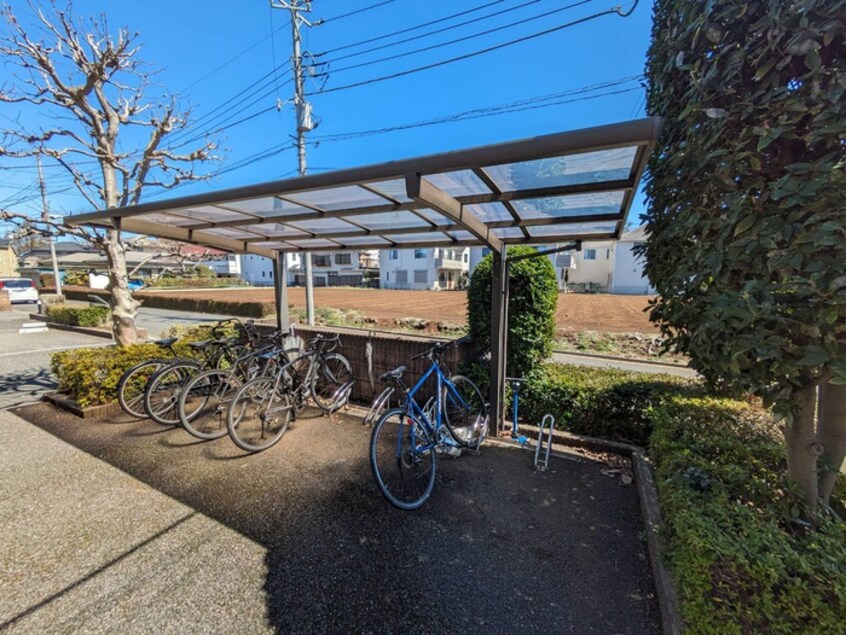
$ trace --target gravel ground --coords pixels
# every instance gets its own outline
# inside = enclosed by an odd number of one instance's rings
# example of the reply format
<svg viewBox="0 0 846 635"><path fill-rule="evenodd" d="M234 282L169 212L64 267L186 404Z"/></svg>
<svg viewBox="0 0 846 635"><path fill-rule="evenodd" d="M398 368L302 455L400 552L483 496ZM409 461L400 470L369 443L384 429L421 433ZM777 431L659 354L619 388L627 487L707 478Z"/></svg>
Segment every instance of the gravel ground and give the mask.
<svg viewBox="0 0 846 635"><path fill-rule="evenodd" d="M3 588L64 588L68 581L33 571L34 562L58 562L97 550L106 537L128 531L126 545L136 545L146 524L165 535L153 539L150 556L134 569L121 559L127 580L109 584L101 576L114 575L114 566L74 587L73 618L56 630L131 632L193 631L212 632L271 629L280 632L464 632L474 628L493 633L659 633L657 607L648 568L635 489L600 473L603 465L583 458L553 459L551 473L534 474L529 453L510 448L486 447L481 456L440 460L435 492L422 511L404 512L391 508L374 487L367 462L369 430L348 416L305 418L295 423L276 448L247 457L225 438L211 443L198 442L180 430L162 428L148 421L83 421L43 403L18 410L18 414L78 449L79 469L67 464L41 488L31 486L23 503L0 503L0 517L18 527L15 536L25 536L28 528L61 537L56 543L38 538L4 550L18 576L2 582ZM29 611L15 626L50 626L38 616L55 614L62 601L41 590L40 594L15 593L12 614ZM91 454L138 480L118 488L125 476L101 479L86 472ZM48 520L80 516L100 519L103 528L82 529ZM161 497L177 507L151 512L148 501ZM140 597L129 598L138 578L149 580ZM79 569L83 571L115 556L106 552ZM77 490L81 481L87 493L62 497L62 490ZM49 496L52 506L42 507L43 496Z"/></svg>

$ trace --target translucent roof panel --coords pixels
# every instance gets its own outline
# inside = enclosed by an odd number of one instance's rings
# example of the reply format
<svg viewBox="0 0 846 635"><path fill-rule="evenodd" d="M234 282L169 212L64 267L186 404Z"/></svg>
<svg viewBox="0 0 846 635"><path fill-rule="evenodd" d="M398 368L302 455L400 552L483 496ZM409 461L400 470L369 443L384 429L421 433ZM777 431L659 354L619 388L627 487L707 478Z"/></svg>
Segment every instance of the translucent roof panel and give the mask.
<svg viewBox="0 0 846 635"><path fill-rule="evenodd" d="M398 212L390 212L375 214L358 215L351 218L355 223L370 230L376 231L394 228L425 228L431 225L415 214L408 211L400 211Z"/></svg>
<svg viewBox="0 0 846 635"><path fill-rule="evenodd" d="M466 196L478 194L490 194L491 190L484 183L472 170L460 170L458 171L425 175L424 178L438 188L450 195L456 197Z"/></svg>
<svg viewBox="0 0 846 635"><path fill-rule="evenodd" d="M394 179L390 180L364 184L370 188L391 198L401 203L407 203L412 201L407 195L406 188L406 184L404 179Z"/></svg>
<svg viewBox="0 0 846 635"><path fill-rule="evenodd" d="M166 225L182 227L189 227L203 224L203 221L199 221L195 219L185 218L169 214L149 214L144 217L144 221Z"/></svg>
<svg viewBox="0 0 846 635"><path fill-rule="evenodd" d="M205 229L204 231L213 235L218 235L227 238L239 240L246 240L258 238L262 237L255 233L247 231L239 227L234 227L232 228L213 228Z"/></svg>
<svg viewBox="0 0 846 635"><path fill-rule="evenodd" d="M221 207L243 212L263 218L301 214L311 212L308 208L296 204L276 197L271 196L239 201L228 202Z"/></svg>
<svg viewBox="0 0 846 635"><path fill-rule="evenodd" d="M298 248L320 248L318 249L337 247L339 243L325 239L315 238L316 239L294 240L286 241Z"/></svg>
<svg viewBox="0 0 846 635"><path fill-rule="evenodd" d="M455 222L442 214L430 209L426 208L424 209L415 210L415 213L424 217L428 220L437 225L442 226L454 225Z"/></svg>
<svg viewBox="0 0 846 635"><path fill-rule="evenodd" d="M430 243L435 244L445 242L445 235L439 232L431 232L427 233L420 233L396 235L391 236L392 241L400 244L407 243Z"/></svg>
<svg viewBox="0 0 846 635"><path fill-rule="evenodd" d="M339 232L355 231L360 229L339 218L316 218L312 220L299 220L288 225L295 229L302 229L314 233L320 233L329 234Z"/></svg>
<svg viewBox="0 0 846 635"><path fill-rule="evenodd" d="M339 238L338 241L344 245L349 245L354 246L358 245L377 246L383 246L385 247L390 246L391 242L378 236L370 235L365 236L352 236Z"/></svg>
<svg viewBox="0 0 846 635"><path fill-rule="evenodd" d="M384 205L390 205L391 201L383 197L355 185L297 192L284 195L289 200L306 204L324 211L330 211Z"/></svg>
<svg viewBox="0 0 846 635"><path fill-rule="evenodd" d="M519 200L512 201L513 206L522 220L577 217L600 214L620 214L624 195L624 191L605 192Z"/></svg>
<svg viewBox="0 0 846 635"><path fill-rule="evenodd" d="M243 226L244 229L273 238L304 236L308 234L305 232L280 223L265 223L261 224L249 225Z"/></svg>
<svg viewBox="0 0 846 635"><path fill-rule="evenodd" d="M513 217L503 204L498 202L488 203L467 205L466 208L484 222L507 221L513 220Z"/></svg>
<svg viewBox="0 0 846 635"><path fill-rule="evenodd" d="M629 179L637 151L637 146L605 150L485 167L483 170L502 191L512 191Z"/></svg>
<svg viewBox="0 0 846 635"><path fill-rule="evenodd" d="M507 239L522 238L524 235L523 231L518 227L505 227L503 228L497 228L493 229L493 233L498 237L502 239Z"/></svg>
<svg viewBox="0 0 846 635"><path fill-rule="evenodd" d="M242 220L250 221L251 216L213 206L203 206L200 207L175 210L172 214L201 223L213 223Z"/></svg>
<svg viewBox="0 0 846 635"><path fill-rule="evenodd" d="M539 238L543 237L545 238L559 236L565 239L570 236L597 234L613 234L616 230L616 222L608 222L606 223L575 223L564 225L549 225L529 227L528 229L530 236Z"/></svg>

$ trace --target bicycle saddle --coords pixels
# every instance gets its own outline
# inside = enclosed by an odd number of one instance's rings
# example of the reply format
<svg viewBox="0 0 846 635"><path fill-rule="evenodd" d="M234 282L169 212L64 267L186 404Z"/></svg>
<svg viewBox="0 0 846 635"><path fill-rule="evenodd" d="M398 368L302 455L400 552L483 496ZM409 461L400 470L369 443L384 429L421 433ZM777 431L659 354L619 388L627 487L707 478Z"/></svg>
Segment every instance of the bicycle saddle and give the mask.
<svg viewBox="0 0 846 635"><path fill-rule="evenodd" d="M206 349L214 340L202 340L204 341L191 342L187 345L193 350L200 351Z"/></svg>
<svg viewBox="0 0 846 635"><path fill-rule="evenodd" d="M379 379L384 382L390 380L400 379L402 375L406 370L406 366L403 365L385 373L381 375Z"/></svg>
<svg viewBox="0 0 846 635"><path fill-rule="evenodd" d="M177 337L171 337L167 338L163 338L158 340L153 341L154 344L160 347L165 348L171 347L178 339Z"/></svg>

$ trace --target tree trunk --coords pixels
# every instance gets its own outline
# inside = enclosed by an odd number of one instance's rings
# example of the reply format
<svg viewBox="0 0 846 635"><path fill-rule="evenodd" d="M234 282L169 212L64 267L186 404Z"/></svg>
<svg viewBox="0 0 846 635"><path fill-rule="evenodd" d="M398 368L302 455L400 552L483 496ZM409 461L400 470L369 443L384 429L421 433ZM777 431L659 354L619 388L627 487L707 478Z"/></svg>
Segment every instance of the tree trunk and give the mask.
<svg viewBox="0 0 846 635"><path fill-rule="evenodd" d="M846 459L846 385L835 385L825 382L820 389L820 403L818 433L818 438L823 448L823 453L820 462L819 496L823 503L827 505L837 480L844 468L844 459Z"/></svg>
<svg viewBox="0 0 846 635"><path fill-rule="evenodd" d="M117 230L108 230L108 241L105 247L108 265L110 298L112 311L112 330L114 339L118 346L127 346L133 344L137 341L137 334L135 326L135 317L139 303L133 298L128 286L128 278L125 255L125 250Z"/></svg>
<svg viewBox="0 0 846 635"><path fill-rule="evenodd" d="M822 450L816 438L814 422L816 403L817 384L809 383L793 395L797 408L792 424L783 429L787 450L788 468L787 473L789 481L797 487L811 514L816 513L818 498L818 483L817 462Z"/></svg>

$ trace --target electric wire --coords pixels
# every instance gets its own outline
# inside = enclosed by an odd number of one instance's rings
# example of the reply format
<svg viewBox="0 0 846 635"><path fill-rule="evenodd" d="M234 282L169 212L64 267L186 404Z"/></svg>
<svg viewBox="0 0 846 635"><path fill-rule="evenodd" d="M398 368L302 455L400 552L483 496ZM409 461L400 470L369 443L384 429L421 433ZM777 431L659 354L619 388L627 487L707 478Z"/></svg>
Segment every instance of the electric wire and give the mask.
<svg viewBox="0 0 846 635"><path fill-rule="evenodd" d="M330 88L325 88L318 94L324 94L346 90L402 77L472 58L564 30L608 15L615 14L626 17L632 13L623 14L618 7L607 10L554 26L550 28L478 50L436 62L378 77L368 79Z"/></svg>

